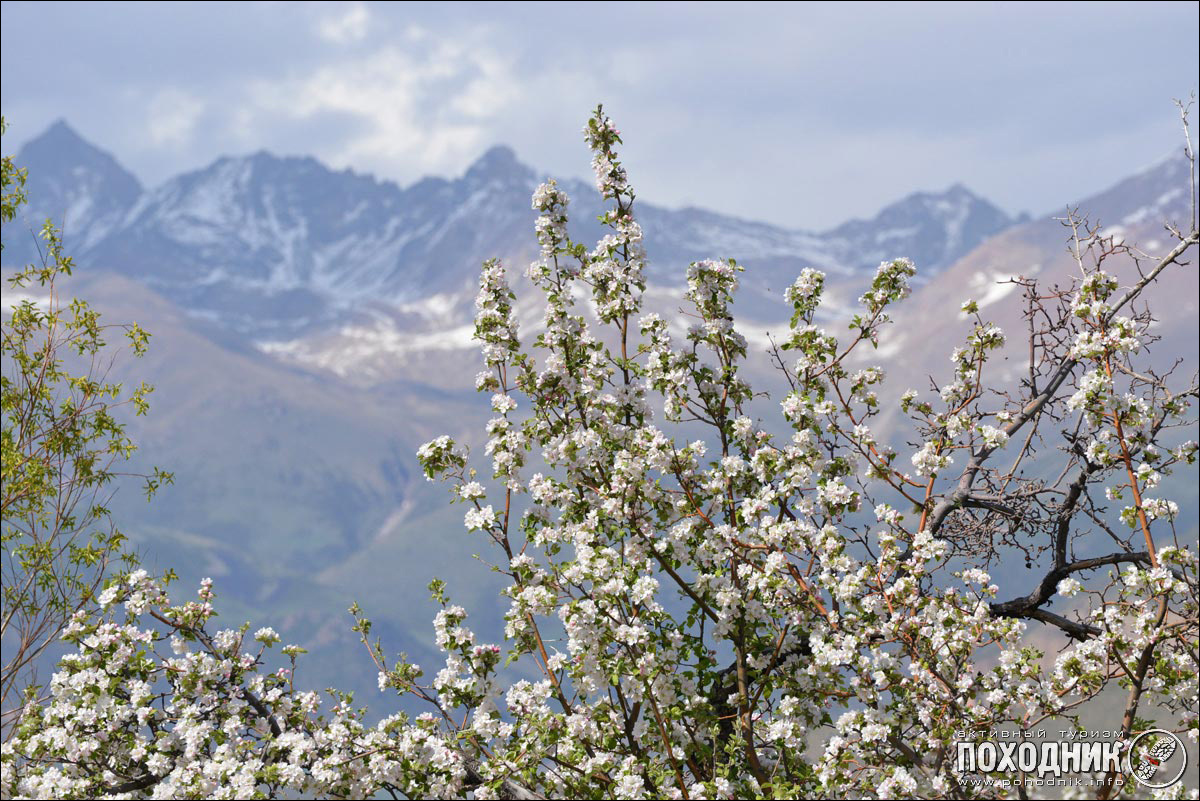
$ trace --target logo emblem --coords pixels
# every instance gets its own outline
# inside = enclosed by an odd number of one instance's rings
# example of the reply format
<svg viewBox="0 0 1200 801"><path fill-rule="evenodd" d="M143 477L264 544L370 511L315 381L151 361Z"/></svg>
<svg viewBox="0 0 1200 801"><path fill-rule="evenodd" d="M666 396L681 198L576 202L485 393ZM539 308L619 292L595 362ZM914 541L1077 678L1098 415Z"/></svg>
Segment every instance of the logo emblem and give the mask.
<svg viewBox="0 0 1200 801"><path fill-rule="evenodd" d="M1130 743L1125 755L1126 769L1142 786L1154 789L1166 788L1178 782L1183 776L1187 763L1187 754L1182 742L1174 733L1159 729L1149 729L1136 736ZM1137 765L1133 764L1136 757Z"/></svg>

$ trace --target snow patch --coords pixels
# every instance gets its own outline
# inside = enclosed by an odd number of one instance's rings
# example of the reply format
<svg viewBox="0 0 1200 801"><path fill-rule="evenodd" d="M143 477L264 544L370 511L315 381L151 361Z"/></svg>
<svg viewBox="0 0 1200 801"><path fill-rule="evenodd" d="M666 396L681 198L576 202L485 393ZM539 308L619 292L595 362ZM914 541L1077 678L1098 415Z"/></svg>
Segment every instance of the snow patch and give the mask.
<svg viewBox="0 0 1200 801"><path fill-rule="evenodd" d="M971 291L979 308L983 308L998 302L1012 293L1019 286L1015 281L1016 276L1009 274L976 272L970 282Z"/></svg>
<svg viewBox="0 0 1200 801"><path fill-rule="evenodd" d="M1149 219L1158 217L1169 204L1184 193L1184 188L1177 187L1162 194L1150 204L1141 207L1132 212L1122 219L1121 223L1126 226L1139 224L1145 222Z"/></svg>
<svg viewBox="0 0 1200 801"><path fill-rule="evenodd" d="M445 330L419 333L400 331L388 322L380 321L372 326L349 325L341 328L331 342L319 344L305 339L285 341L262 341L255 343L259 350L268 355L303 365L327 370L344 377L356 374L372 375L378 372L373 366L382 362L403 363L415 355L443 351L466 350L478 347L474 340L474 325L465 325Z"/></svg>

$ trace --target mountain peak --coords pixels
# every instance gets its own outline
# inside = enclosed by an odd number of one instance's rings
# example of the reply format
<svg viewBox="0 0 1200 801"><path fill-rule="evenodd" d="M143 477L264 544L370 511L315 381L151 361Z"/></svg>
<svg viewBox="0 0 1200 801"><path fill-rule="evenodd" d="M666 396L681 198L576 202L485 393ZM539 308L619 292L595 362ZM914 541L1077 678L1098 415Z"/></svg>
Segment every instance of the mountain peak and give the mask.
<svg viewBox="0 0 1200 801"><path fill-rule="evenodd" d="M491 147L480 156L466 171L464 178L470 181L487 180L498 178L511 178L524 179L532 175L533 170L520 162L515 152L511 147L504 145L497 145Z"/></svg>
<svg viewBox="0 0 1200 801"><path fill-rule="evenodd" d="M70 122L61 117L50 123L49 127L42 133L43 137L73 137L80 140L84 140L71 126Z"/></svg>
<svg viewBox="0 0 1200 801"><path fill-rule="evenodd" d="M83 141L82 137L72 128L65 118L58 118L43 132L42 137L51 137L58 138L59 140L72 138L76 140Z"/></svg>
<svg viewBox="0 0 1200 801"><path fill-rule="evenodd" d="M957 203L962 203L992 205L987 199L982 197L960 182L955 182L942 192L934 195L935 197Z"/></svg>
<svg viewBox="0 0 1200 801"><path fill-rule="evenodd" d="M890 204L869 220L853 220L839 226L828 233L832 237L855 243L866 249L847 260L865 266L876 260L908 255L924 268L934 272L947 266L988 237L1012 225L1014 221L1003 211L987 200L977 195L959 181L940 192L918 191Z"/></svg>
<svg viewBox="0 0 1200 801"><path fill-rule="evenodd" d="M52 154L58 158L62 158L64 154L93 153L108 155L82 137L65 119L59 118L40 134L29 141L22 147L18 159L23 163L31 158L35 159L44 154Z"/></svg>
<svg viewBox="0 0 1200 801"><path fill-rule="evenodd" d="M913 193L887 206L876 216L875 220L892 222L912 218L930 217L941 220L968 215L975 216L982 215L1001 225L1004 221L1012 222L1007 214L987 199L977 194L961 183L957 182L940 192L921 191Z"/></svg>
<svg viewBox="0 0 1200 801"><path fill-rule="evenodd" d="M311 162L318 163L310 157L281 156L269 150L261 148L255 151L238 155L224 155L219 157L204 169L218 169L227 168L231 165L252 169L256 167L263 168L278 168L297 164L306 165Z"/></svg>
<svg viewBox="0 0 1200 801"><path fill-rule="evenodd" d="M16 164L29 170L29 177L25 186L28 202L12 235L6 230L5 263L25 263L39 259L35 238L17 234L50 217L61 226L75 256L82 257L118 225L125 213L142 195L142 187L137 178L122 167L113 156L87 141L64 120L60 119L22 147L15 158ZM15 247L10 248L9 236Z"/></svg>
<svg viewBox="0 0 1200 801"><path fill-rule="evenodd" d="M928 208L951 203L957 206L965 204L992 207L990 201L974 192L964 184L960 182L955 182L942 191L920 191L914 192L887 206L882 210L881 214L891 210L914 206Z"/></svg>
<svg viewBox="0 0 1200 801"><path fill-rule="evenodd" d="M491 147L481 156L475 162L476 165L485 165L508 166L519 163L515 152L510 146L499 144Z"/></svg>
<svg viewBox="0 0 1200 801"><path fill-rule="evenodd" d="M123 167L111 154L93 144L82 136L61 117L39 135L25 144L17 154L16 160L19 165L30 169L30 197L35 206L38 184L58 180L64 181L64 187L81 182L81 170L89 174L115 194L118 202L129 204L141 194L142 188L137 178Z"/></svg>

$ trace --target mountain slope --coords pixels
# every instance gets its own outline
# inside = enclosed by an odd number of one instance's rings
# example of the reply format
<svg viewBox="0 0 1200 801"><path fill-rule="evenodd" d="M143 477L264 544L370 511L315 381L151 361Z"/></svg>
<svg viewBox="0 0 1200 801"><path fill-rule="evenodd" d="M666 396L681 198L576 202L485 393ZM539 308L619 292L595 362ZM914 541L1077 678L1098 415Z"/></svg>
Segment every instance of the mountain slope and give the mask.
<svg viewBox="0 0 1200 801"><path fill-rule="evenodd" d="M372 686L374 673L346 675L345 663L367 669L345 655L359 647L344 610L355 600L373 600L371 610L392 646L420 654L434 610L425 587L435 573L461 582L463 601L494 603L496 584L486 568L470 558L481 547L465 531L448 523L445 486L425 481L413 455L420 444L446 432L467 444L478 442L487 411L473 391L441 392L411 381L395 382L378 391L363 390L320 374L280 364L203 320L194 319L166 298L127 277L91 270L59 283L61 298L86 297L105 323L136 321L152 333L148 354L140 360L121 352L107 372L110 380L131 385L144 380L155 386L147 416L128 417L128 434L140 446L130 470L147 473L153 464L175 472L176 480L147 503L134 479L122 484L109 505L149 570L176 569L187 596L204 576L216 578L225 624L275 625L284 637L313 650L305 680L314 686ZM377 561L351 580L349 567L370 553L402 554L401 560Z"/></svg>
<svg viewBox="0 0 1200 801"><path fill-rule="evenodd" d="M1070 231L1062 222L1064 214L1043 217L1001 232L965 255L898 308L895 323L881 340L881 351L898 356L894 364L910 376L910 386L925 386L924 375L947 372L949 350L967 335L971 324L958 310L968 297L977 301L983 316L1011 334L1013 368L1024 356L1025 300L1019 286L1008 281L1014 277L1036 278L1043 287L1068 286L1080 271L1068 248ZM1187 160L1179 154L1117 183L1106 191L1071 205L1092 222L1105 225L1102 233L1139 248L1151 260L1166 253L1174 243L1163 227L1165 223L1181 224L1190 215ZM1173 268L1147 290L1145 298L1162 316L1154 331L1164 340L1157 348L1167 354L1196 355L1195 327L1198 289L1197 270L1191 266ZM1103 266L1127 286L1138 278L1133 260L1127 257L1110 258ZM928 347L929 342L943 343L944 354Z"/></svg>

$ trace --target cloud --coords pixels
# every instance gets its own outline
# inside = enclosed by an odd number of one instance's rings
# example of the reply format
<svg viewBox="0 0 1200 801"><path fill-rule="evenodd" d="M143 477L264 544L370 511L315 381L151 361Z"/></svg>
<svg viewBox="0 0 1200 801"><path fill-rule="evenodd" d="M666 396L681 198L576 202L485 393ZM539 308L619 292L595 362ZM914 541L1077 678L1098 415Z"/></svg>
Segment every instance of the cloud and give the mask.
<svg viewBox="0 0 1200 801"><path fill-rule="evenodd" d="M344 13L320 19L316 26L316 32L319 37L329 42L341 45L355 43L363 40L367 35L371 21L371 15L366 6L361 3L353 3Z"/></svg>
<svg viewBox="0 0 1200 801"><path fill-rule="evenodd" d="M255 81L232 114L243 132L254 129L269 130L280 126L301 127L310 122L329 118L346 120L346 135L317 146L320 156L338 166L354 166L406 178L456 170L492 142L494 121L520 94L508 61L487 47L467 41L435 38L413 27L399 44L390 44L364 55L326 64L303 74L282 79Z"/></svg>
<svg viewBox="0 0 1200 801"><path fill-rule="evenodd" d="M205 103L199 98L187 92L176 89L166 89L156 93L150 100L147 107L147 131L152 144L159 147L182 147L191 143L193 134L205 110Z"/></svg>

